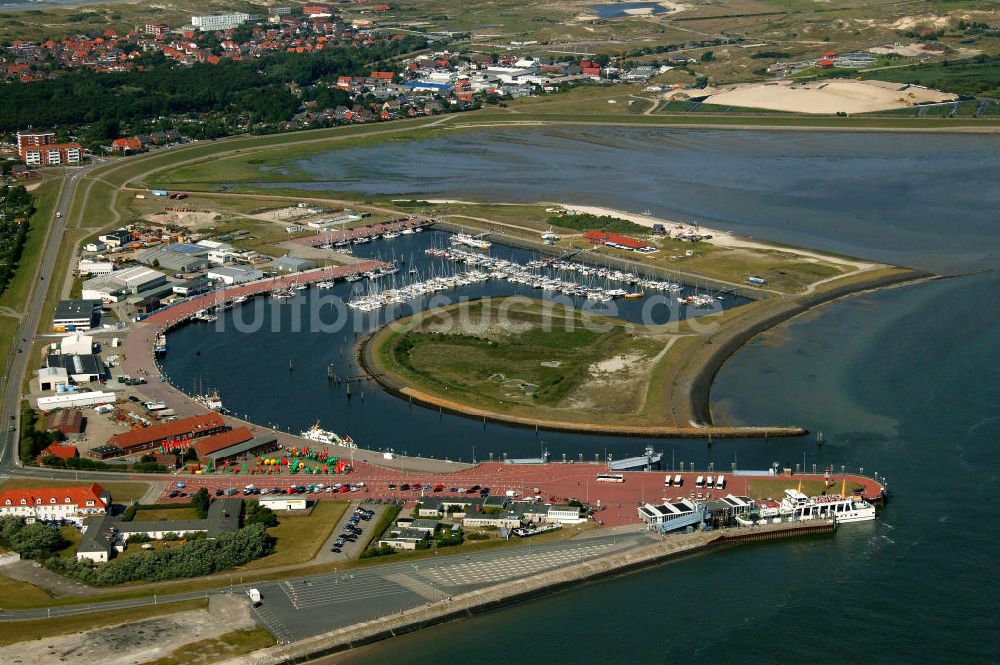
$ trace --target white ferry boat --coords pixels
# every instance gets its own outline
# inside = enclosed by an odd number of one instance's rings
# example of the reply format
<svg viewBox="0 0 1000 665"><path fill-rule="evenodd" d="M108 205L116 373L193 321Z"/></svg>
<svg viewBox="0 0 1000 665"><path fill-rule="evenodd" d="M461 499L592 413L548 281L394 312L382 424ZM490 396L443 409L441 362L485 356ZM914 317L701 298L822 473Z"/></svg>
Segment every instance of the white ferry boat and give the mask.
<svg viewBox="0 0 1000 665"><path fill-rule="evenodd" d="M796 520L826 519L833 518L838 524L853 522L870 521L876 518L876 507L859 497L845 496L838 494L833 494L814 497L810 497L796 489L786 489L778 511L780 515Z"/></svg>
<svg viewBox="0 0 1000 665"><path fill-rule="evenodd" d="M305 431L301 432L300 437L323 444L334 445L350 448L356 448L356 445L349 436L341 437L334 432L322 429L318 420L311 428Z"/></svg>
<svg viewBox="0 0 1000 665"><path fill-rule="evenodd" d="M491 247L491 242L463 233L459 233L451 236L450 241L454 244L464 245L478 249L487 250Z"/></svg>

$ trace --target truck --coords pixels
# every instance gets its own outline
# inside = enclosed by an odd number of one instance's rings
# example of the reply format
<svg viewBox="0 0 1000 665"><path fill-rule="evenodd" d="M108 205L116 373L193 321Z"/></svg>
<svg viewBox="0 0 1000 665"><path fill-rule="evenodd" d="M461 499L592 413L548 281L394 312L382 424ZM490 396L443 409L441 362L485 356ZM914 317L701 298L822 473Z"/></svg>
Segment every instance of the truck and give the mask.
<svg viewBox="0 0 1000 665"><path fill-rule="evenodd" d="M747 280L749 283L757 285L766 285L767 281L765 278L758 276L753 275L748 277Z"/></svg>
<svg viewBox="0 0 1000 665"><path fill-rule="evenodd" d="M260 607L262 604L262 597L260 591L256 588L251 588L246 592L249 598L253 607Z"/></svg>
<svg viewBox="0 0 1000 665"><path fill-rule="evenodd" d="M155 197L168 197L168 190L161 190L155 189L150 191L151 195Z"/></svg>
<svg viewBox="0 0 1000 665"><path fill-rule="evenodd" d="M506 497L511 498L517 497L519 493L515 490L507 490L505 493Z"/></svg>

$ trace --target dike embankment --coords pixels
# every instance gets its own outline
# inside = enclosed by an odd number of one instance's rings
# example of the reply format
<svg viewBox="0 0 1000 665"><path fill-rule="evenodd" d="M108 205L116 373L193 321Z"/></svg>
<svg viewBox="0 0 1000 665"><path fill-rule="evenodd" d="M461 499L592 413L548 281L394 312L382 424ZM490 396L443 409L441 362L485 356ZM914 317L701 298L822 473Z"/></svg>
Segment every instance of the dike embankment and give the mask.
<svg viewBox="0 0 1000 665"><path fill-rule="evenodd" d="M277 646L225 661L224 665L251 665L262 662L277 665L308 662L443 623L470 617L499 609L584 583L606 579L707 552L718 548L748 543L833 533L836 527L832 521L818 521L813 522L770 524L746 528L697 531L691 534L668 536L659 541L597 559L459 595L387 616L342 628L294 643Z"/></svg>

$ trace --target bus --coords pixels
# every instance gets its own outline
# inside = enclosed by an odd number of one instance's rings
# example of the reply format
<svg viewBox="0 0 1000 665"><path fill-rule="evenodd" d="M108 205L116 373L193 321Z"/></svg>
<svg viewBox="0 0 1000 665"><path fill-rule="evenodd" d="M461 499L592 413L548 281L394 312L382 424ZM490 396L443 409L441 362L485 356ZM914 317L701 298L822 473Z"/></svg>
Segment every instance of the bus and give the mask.
<svg viewBox="0 0 1000 665"><path fill-rule="evenodd" d="M597 475L596 480L599 482L605 482L624 483L625 479L623 474L605 473L601 473Z"/></svg>

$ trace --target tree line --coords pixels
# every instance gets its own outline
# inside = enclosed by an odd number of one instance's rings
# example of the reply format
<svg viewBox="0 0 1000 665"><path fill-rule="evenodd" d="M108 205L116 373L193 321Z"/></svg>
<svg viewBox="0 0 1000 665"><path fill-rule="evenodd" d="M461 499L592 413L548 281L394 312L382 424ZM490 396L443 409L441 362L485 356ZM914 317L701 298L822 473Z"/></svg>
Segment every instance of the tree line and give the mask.
<svg viewBox="0 0 1000 665"><path fill-rule="evenodd" d="M302 102L290 89L290 84L305 87L321 82L332 82L340 75L365 76L392 57L426 46L425 37L409 36L379 46L365 47L337 47L307 54L275 53L253 61L224 61L217 64L197 63L191 66L180 65L160 54L147 54L138 59L141 68L121 73L70 72L50 80L0 86L0 131L12 131L29 127L77 126L101 122L107 130L146 119L191 114L218 113L239 114L251 122L276 122L290 119ZM95 136L94 139L109 139L115 136Z"/></svg>

